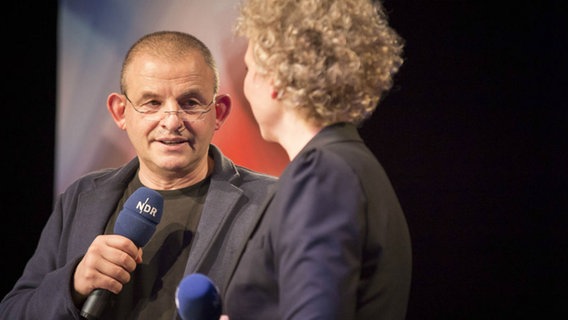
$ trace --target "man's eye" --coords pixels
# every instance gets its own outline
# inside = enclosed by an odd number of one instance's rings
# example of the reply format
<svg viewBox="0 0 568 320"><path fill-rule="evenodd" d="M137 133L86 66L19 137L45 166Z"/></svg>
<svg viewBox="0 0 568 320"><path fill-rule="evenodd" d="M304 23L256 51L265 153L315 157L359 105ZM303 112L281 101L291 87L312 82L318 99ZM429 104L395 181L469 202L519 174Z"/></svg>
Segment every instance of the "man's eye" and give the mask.
<svg viewBox="0 0 568 320"><path fill-rule="evenodd" d="M185 110L189 110L197 108L199 108L203 105L197 100L193 99L189 99L181 104L180 105L181 108Z"/></svg>
<svg viewBox="0 0 568 320"><path fill-rule="evenodd" d="M152 111L156 111L160 109L161 105L161 103L157 101L153 100L151 101L149 101L141 105L141 107L143 110Z"/></svg>
<svg viewBox="0 0 568 320"><path fill-rule="evenodd" d="M162 104L158 101L154 100L147 102L147 105L151 107L159 108L161 105Z"/></svg>

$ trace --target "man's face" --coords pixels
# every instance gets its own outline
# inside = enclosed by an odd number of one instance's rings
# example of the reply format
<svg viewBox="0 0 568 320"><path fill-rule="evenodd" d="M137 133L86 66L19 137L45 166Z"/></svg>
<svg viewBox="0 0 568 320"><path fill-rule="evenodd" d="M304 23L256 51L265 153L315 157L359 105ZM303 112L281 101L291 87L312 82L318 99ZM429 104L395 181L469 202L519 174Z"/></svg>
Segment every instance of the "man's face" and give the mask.
<svg viewBox="0 0 568 320"><path fill-rule="evenodd" d="M144 54L139 55L126 70L125 80L128 99L125 99L125 129L141 163L141 170L146 170L170 177L182 177L193 171L197 167L206 164L208 148L216 128L216 117L215 102L208 106L213 109L205 114L202 119L193 122L185 121L175 112L167 113L163 111L180 111L180 105L186 104L188 100L197 101L204 105L208 105L214 98L214 74L197 51L174 59L166 59ZM137 112L132 105L139 107L145 104L151 104L160 106L160 120L148 119L147 115Z"/></svg>

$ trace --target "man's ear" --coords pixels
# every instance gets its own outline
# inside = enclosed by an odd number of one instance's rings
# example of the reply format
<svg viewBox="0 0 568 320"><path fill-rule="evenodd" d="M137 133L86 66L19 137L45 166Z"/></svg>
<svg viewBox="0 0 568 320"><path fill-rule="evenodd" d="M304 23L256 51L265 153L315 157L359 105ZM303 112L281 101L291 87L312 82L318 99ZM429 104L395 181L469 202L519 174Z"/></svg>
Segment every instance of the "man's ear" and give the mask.
<svg viewBox="0 0 568 320"><path fill-rule="evenodd" d="M231 111L232 103L230 96L226 94L221 94L216 97L215 105L215 109L216 121L215 130L219 130L227 118Z"/></svg>
<svg viewBox="0 0 568 320"><path fill-rule="evenodd" d="M126 106L126 100L123 95L113 92L108 96L107 101L107 108L111 115L115 123L120 129L125 130L126 128L125 114Z"/></svg>

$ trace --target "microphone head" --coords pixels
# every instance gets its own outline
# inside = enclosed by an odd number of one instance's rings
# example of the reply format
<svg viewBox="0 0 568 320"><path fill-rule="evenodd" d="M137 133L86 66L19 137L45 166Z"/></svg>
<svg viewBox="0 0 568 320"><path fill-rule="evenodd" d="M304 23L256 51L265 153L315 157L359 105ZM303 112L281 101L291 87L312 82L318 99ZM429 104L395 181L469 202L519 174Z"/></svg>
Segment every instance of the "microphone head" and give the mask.
<svg viewBox="0 0 568 320"><path fill-rule="evenodd" d="M218 320L222 312L222 305L220 296L218 290L212 281L205 275L199 273L195 273L184 277L176 289L175 300L179 315L184 320L209 320L213 319Z"/></svg>
<svg viewBox="0 0 568 320"><path fill-rule="evenodd" d="M143 247L149 240L155 231L157 225L161 219L163 208L163 197L157 191L144 187L140 187L127 199L118 217L114 227L114 233L125 236L130 239L139 247Z"/></svg>

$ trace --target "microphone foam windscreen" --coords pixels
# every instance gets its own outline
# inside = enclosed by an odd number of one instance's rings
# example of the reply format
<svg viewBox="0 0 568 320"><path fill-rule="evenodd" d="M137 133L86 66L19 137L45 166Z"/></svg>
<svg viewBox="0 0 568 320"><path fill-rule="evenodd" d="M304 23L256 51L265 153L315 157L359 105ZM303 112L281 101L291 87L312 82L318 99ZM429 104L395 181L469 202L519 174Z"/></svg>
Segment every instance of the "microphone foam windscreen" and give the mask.
<svg viewBox="0 0 568 320"><path fill-rule="evenodd" d="M218 291L214 284L207 276L198 273L194 273L183 278L176 291L175 301L180 317L184 320L217 320L220 318L222 311L221 299Z"/></svg>
<svg viewBox="0 0 568 320"><path fill-rule="evenodd" d="M155 231L157 225L161 219L163 208L163 197L157 191L144 187L140 187L127 199L118 217L114 227L114 233L125 236L131 240L139 247L143 247L149 240Z"/></svg>

